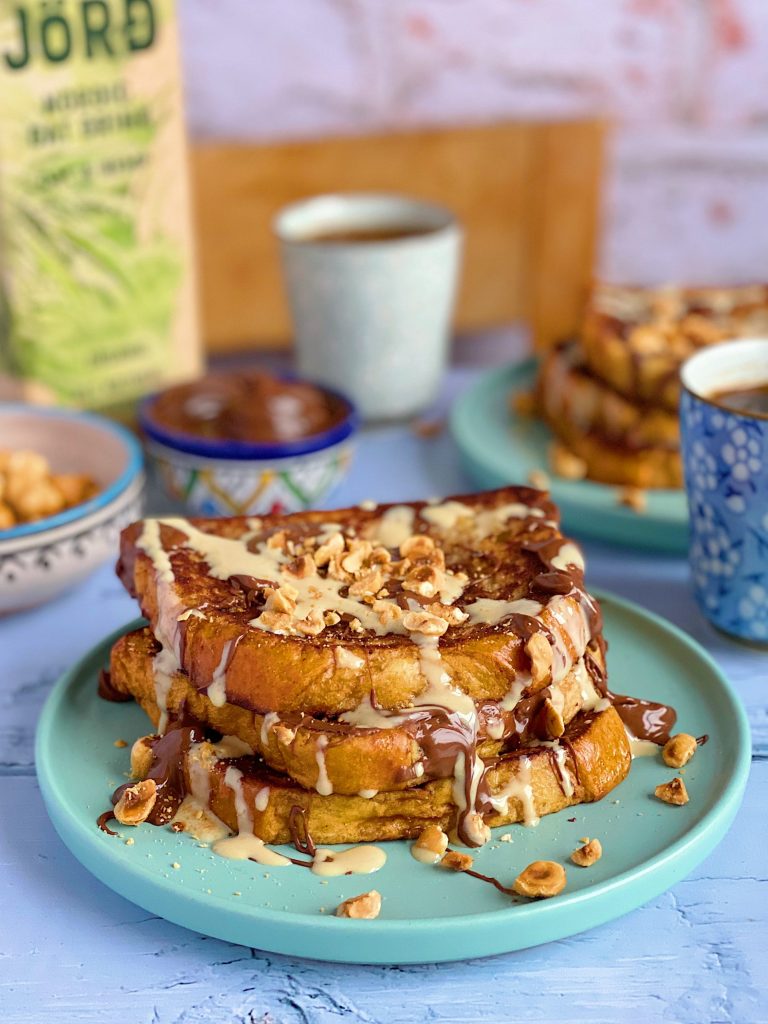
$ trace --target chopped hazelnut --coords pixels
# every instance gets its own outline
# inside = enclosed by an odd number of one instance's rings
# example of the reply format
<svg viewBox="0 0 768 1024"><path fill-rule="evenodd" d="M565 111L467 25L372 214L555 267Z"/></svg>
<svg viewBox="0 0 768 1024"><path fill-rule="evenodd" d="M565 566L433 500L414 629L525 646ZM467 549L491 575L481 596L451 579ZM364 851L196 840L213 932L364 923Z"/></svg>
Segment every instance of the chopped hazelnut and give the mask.
<svg viewBox="0 0 768 1024"><path fill-rule="evenodd" d="M681 733L670 738L663 747L662 756L665 763L671 768L680 768L686 765L694 755L697 749L697 741L691 734Z"/></svg>
<svg viewBox="0 0 768 1024"><path fill-rule="evenodd" d="M517 877L513 885L514 892L530 898L547 898L557 895L566 887L566 872L560 864L550 861L534 861L525 868Z"/></svg>
<svg viewBox="0 0 768 1024"><path fill-rule="evenodd" d="M426 534L417 534L409 537L401 544L399 550L402 557L411 559L413 561L428 557L435 548L435 543L432 537Z"/></svg>
<svg viewBox="0 0 768 1024"><path fill-rule="evenodd" d="M279 723L273 727L272 731L278 744L283 746L287 746L291 744L295 738L296 734L296 730L288 727L281 723Z"/></svg>
<svg viewBox="0 0 768 1024"><path fill-rule="evenodd" d="M348 591L350 597L355 597L359 598L369 596L373 596L381 589L384 582L384 578L381 572L377 570L373 570L362 576L349 586Z"/></svg>
<svg viewBox="0 0 768 1024"><path fill-rule="evenodd" d="M303 554L296 559L293 563L286 567L286 572L291 575L299 579L304 579L316 574L316 565L312 556L308 554Z"/></svg>
<svg viewBox="0 0 768 1024"><path fill-rule="evenodd" d="M35 480L28 481L24 478L11 478L10 473L7 480L7 494L8 502L14 509L18 517L23 521L33 521L60 512L65 506L64 499L59 491L49 479Z"/></svg>
<svg viewBox="0 0 768 1024"><path fill-rule="evenodd" d="M676 777L669 781L660 785L655 788L655 796L662 801L674 805L681 806L687 804L689 797L683 779Z"/></svg>
<svg viewBox="0 0 768 1024"><path fill-rule="evenodd" d="M91 478L84 474L55 474L51 478L54 485L61 495L66 506L72 507L86 500L95 493L96 488Z"/></svg>
<svg viewBox="0 0 768 1024"><path fill-rule="evenodd" d="M462 872L472 868L473 864L473 856L452 850L448 850L440 860L439 865L444 868L458 872Z"/></svg>
<svg viewBox="0 0 768 1024"><path fill-rule="evenodd" d="M276 589L265 588L264 592L267 598L266 607L270 610L289 613L294 611L299 595L299 591L289 583L286 582Z"/></svg>
<svg viewBox="0 0 768 1024"><path fill-rule="evenodd" d="M277 633L286 634L292 632L293 626L291 615L287 613L272 611L265 609L257 620L260 626L265 629Z"/></svg>
<svg viewBox="0 0 768 1024"><path fill-rule="evenodd" d="M546 698L543 705L542 714L543 723L546 734L551 739L559 739L563 734L565 730L564 722L561 713L557 709L549 698Z"/></svg>
<svg viewBox="0 0 768 1024"><path fill-rule="evenodd" d="M617 500L619 504L629 508L637 513L644 513L647 509L648 500L646 491L637 487L628 486L620 489L617 496Z"/></svg>
<svg viewBox="0 0 768 1024"><path fill-rule="evenodd" d="M155 804L157 795L157 788L154 780L148 779L127 787L123 792L114 809L115 818L122 824L136 826L147 820Z"/></svg>
<svg viewBox="0 0 768 1024"><path fill-rule="evenodd" d="M317 609L311 609L304 619L296 620L294 624L296 631L300 634L310 636L316 636L324 630L325 624L323 613Z"/></svg>
<svg viewBox="0 0 768 1024"><path fill-rule="evenodd" d="M153 755L150 743L153 737L149 736L144 736L136 740L131 749L130 759L131 769L131 775L137 779L145 779L152 765L153 759Z"/></svg>
<svg viewBox="0 0 768 1024"><path fill-rule="evenodd" d="M476 812L467 814L463 823L463 830L466 836L470 841L472 845L483 846L491 839L491 830L484 820L482 814Z"/></svg>
<svg viewBox="0 0 768 1024"><path fill-rule="evenodd" d="M587 474L587 463L581 457L570 451L559 442L555 442L550 448L549 456L551 468L556 475L566 479L584 479Z"/></svg>
<svg viewBox="0 0 768 1024"><path fill-rule="evenodd" d="M415 632L430 636L440 636L445 633L448 628L448 622L444 619L440 618L425 611L412 611L403 615L402 621L404 628L410 632Z"/></svg>
<svg viewBox="0 0 768 1024"><path fill-rule="evenodd" d="M709 345L724 339L725 333L722 328L704 315L689 312L681 321L679 325L681 332L692 338L696 345Z"/></svg>
<svg viewBox="0 0 768 1024"><path fill-rule="evenodd" d="M381 909L381 896L378 891L373 890L345 900L336 908L336 916L353 919L374 919L378 917Z"/></svg>
<svg viewBox="0 0 768 1024"><path fill-rule="evenodd" d="M372 551L369 560L372 565L388 565L391 561L391 555L388 549L382 546L376 546Z"/></svg>
<svg viewBox="0 0 768 1024"><path fill-rule="evenodd" d="M403 590L410 591L425 597L430 598L435 596L440 581L436 571L431 565L420 565L413 568L404 579L402 584Z"/></svg>
<svg viewBox="0 0 768 1024"><path fill-rule="evenodd" d="M347 572L354 576L360 573L371 554L373 549L369 541L361 540L352 540L349 545L349 553L341 559L341 567Z"/></svg>
<svg viewBox="0 0 768 1024"><path fill-rule="evenodd" d="M629 347L639 354L648 355L662 351L667 343L663 333L658 325L642 324L635 327L629 332L628 341Z"/></svg>
<svg viewBox="0 0 768 1024"><path fill-rule="evenodd" d="M460 608L452 605L445 605L439 602L435 602L426 607L426 611L438 617L446 620L449 625L458 625L467 621L469 615Z"/></svg>
<svg viewBox="0 0 768 1024"><path fill-rule="evenodd" d="M341 554L345 546L344 536L338 532L329 537L326 541L318 547L314 554L314 560L317 567L327 566L331 559Z"/></svg>
<svg viewBox="0 0 768 1024"><path fill-rule="evenodd" d="M381 624L387 629L393 623L399 621L403 618L404 612L395 602L387 600L376 600L371 608L378 617Z"/></svg>
<svg viewBox="0 0 768 1024"><path fill-rule="evenodd" d="M584 845L574 850L571 856L572 862L581 867L589 867L598 861L602 855L602 847L599 839L593 839L587 841Z"/></svg>
<svg viewBox="0 0 768 1024"><path fill-rule="evenodd" d="M530 486L539 490L546 491L550 490L551 482L549 477L543 470L535 469L528 474L528 482Z"/></svg>
<svg viewBox="0 0 768 1024"><path fill-rule="evenodd" d="M415 858L424 863L437 863L445 853L448 845L448 838L444 831L437 825L428 825L421 833L413 845L412 852Z"/></svg>
<svg viewBox="0 0 768 1024"><path fill-rule="evenodd" d="M547 684L551 680L553 655L551 646L545 634L540 631L531 635L525 645L525 650L531 661L531 673L533 684L537 687Z"/></svg>

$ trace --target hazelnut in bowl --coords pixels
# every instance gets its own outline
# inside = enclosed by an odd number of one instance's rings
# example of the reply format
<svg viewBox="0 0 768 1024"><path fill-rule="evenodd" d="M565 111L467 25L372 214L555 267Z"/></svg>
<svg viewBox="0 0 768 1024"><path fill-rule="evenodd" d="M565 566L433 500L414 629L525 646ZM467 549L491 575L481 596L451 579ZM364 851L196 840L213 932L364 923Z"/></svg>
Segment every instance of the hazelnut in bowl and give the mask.
<svg viewBox="0 0 768 1024"><path fill-rule="evenodd" d="M116 558L120 530L142 514L144 483L143 461L140 445L128 430L96 414L10 403L0 405L0 615L39 605L76 585L107 559Z"/></svg>
<svg viewBox="0 0 768 1024"><path fill-rule="evenodd" d="M354 406L344 395L304 380L253 370L213 373L197 381L172 387L143 401L139 416L148 454L166 494L195 514L206 516L253 515L304 510L321 504L342 478L349 466L358 419Z"/></svg>

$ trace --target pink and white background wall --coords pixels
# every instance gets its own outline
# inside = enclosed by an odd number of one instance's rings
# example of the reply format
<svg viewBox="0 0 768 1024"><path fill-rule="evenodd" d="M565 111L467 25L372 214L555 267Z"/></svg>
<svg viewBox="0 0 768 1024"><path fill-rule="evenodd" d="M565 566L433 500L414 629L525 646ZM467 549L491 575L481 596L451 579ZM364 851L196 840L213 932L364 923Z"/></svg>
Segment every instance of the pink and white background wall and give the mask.
<svg viewBox="0 0 768 1024"><path fill-rule="evenodd" d="M286 140L529 117L542 118L600 113L613 119L616 128L608 156L600 270L614 280L654 283L671 280L716 284L768 278L768 0L180 0L190 129L194 137L260 141Z"/></svg>

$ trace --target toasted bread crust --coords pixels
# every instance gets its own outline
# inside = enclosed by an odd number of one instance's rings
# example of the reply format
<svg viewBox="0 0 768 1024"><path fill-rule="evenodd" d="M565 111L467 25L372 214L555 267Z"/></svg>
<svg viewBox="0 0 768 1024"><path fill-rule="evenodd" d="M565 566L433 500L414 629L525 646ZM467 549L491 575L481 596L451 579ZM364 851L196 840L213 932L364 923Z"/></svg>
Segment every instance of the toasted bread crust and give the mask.
<svg viewBox="0 0 768 1024"><path fill-rule="evenodd" d="M235 762L243 773L242 792L253 821L253 833L268 843L289 843L292 838L289 820L293 807L303 808L307 827L317 844L416 838L427 825L436 824L449 829L455 816L450 780L439 780L402 792L380 793L371 799L339 795L321 796L269 771L259 760L245 758ZM613 707L599 713L577 716L566 731L567 755L564 768L573 790L567 794L551 750L535 746L510 755L489 768L487 776L490 794L499 794L508 786L517 794L530 785L528 807L523 796L511 795L506 809L486 814L487 823L493 827L524 821L534 812L539 817L582 802L600 800L625 778L629 770L631 757L625 730ZM236 832L237 816L234 793L224 780L226 762L211 759L208 775L210 786L210 807L222 821ZM262 804L264 787L270 787L265 810L257 809Z"/></svg>
<svg viewBox="0 0 768 1024"><path fill-rule="evenodd" d="M629 486L645 489L680 489L683 485L682 461L679 452L663 448L638 448L629 453L625 447L613 444L596 434L583 433L564 419L550 421L551 428L566 448L585 462L587 478L597 482L619 486Z"/></svg>
<svg viewBox="0 0 768 1024"><path fill-rule="evenodd" d="M336 794L355 795L363 791L396 791L420 784L425 779L415 776L413 769L424 758L424 752L407 728L354 728L339 721L293 716L286 722L264 720L265 716L228 703L217 708L205 694L195 689L183 672L173 677L166 699L167 710L172 718L187 714L220 733L234 736L246 743L275 770L283 772L300 785L313 790L319 782L318 739L324 736L324 764L328 780ZM152 659L160 648L147 628L121 637L112 648L110 670L112 687L118 692L134 696L156 728L161 717L156 698ZM563 721L567 724L583 706L583 682L575 671L571 671L560 684ZM500 754L504 741L490 739L484 731L478 753L485 758ZM592 656L600 664L603 655L597 649Z"/></svg>
<svg viewBox="0 0 768 1024"><path fill-rule="evenodd" d="M173 582L164 584L156 563L141 547L143 523L136 523L123 532L118 572L128 589L137 595L156 635L163 620L175 627L180 615L195 612L184 621L183 640L179 645L180 664L198 690L210 686L218 667L226 660L226 701L263 714L271 711L335 715L354 708L369 694L374 679L377 703L385 709L408 707L426 686L418 648L406 637L394 634L357 636L343 621L316 636L279 635L252 626L255 611L241 591L226 580L212 577L202 556L184 545L184 533L161 523L160 538L173 570ZM447 540L446 559L449 567L469 573L471 597L511 601L530 597L535 580L546 568L533 546L550 544L556 550L567 542L557 527L557 510L544 494L528 488L506 488L495 492L455 498L477 512L519 502L537 510L534 518L514 518L491 536L471 545L440 534L440 530L419 517L427 503L408 503L414 515L414 530ZM501 700L518 673L530 667L524 638L503 622L496 624L457 625L440 638L441 658L454 686L477 700ZM258 539L282 530L309 533L332 521L363 536L392 505L369 511L358 508L263 518L258 524ZM254 537L254 520L236 518L225 520L191 520L193 526L204 533L232 538ZM580 655L559 616L546 607L539 618L572 660ZM580 594L560 597L560 613L580 614ZM349 668L338 655L339 648L365 668Z"/></svg>
<svg viewBox="0 0 768 1024"><path fill-rule="evenodd" d="M556 426L565 420L571 430L587 434L594 433L624 448L626 458L631 459L638 450L652 448L679 449L679 424L677 415L665 409L630 400L610 387L586 369L577 344L573 342L549 351L543 359L538 384L539 405L550 425Z"/></svg>
<svg viewBox="0 0 768 1024"><path fill-rule="evenodd" d="M679 368L685 359L703 347L729 338L763 335L768 327L768 288L762 285L738 286L723 288L646 289L604 285L596 288L585 316L581 338L587 360L594 374L631 400L651 403L676 414L679 396Z"/></svg>

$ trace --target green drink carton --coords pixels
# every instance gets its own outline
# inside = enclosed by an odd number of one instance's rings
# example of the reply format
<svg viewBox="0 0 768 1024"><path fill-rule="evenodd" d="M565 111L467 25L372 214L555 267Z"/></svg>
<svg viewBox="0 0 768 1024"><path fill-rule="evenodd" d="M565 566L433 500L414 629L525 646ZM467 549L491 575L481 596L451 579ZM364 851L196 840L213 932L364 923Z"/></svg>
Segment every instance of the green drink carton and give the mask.
<svg viewBox="0 0 768 1024"><path fill-rule="evenodd" d="M124 408L145 392L201 372L201 355L196 303L188 173L176 15L173 0L0 0L0 396L105 409Z"/></svg>

